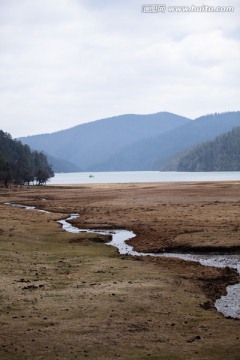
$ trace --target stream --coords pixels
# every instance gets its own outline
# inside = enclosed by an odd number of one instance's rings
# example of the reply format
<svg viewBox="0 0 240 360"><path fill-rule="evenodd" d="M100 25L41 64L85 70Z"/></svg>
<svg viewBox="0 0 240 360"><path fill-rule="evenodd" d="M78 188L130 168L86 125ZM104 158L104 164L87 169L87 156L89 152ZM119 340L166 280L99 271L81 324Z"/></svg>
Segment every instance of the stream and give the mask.
<svg viewBox="0 0 240 360"><path fill-rule="evenodd" d="M240 276L240 255L206 255L175 253L143 253L135 251L131 245L126 244L126 241L136 236L132 231L124 230L97 230L80 229L69 223L69 221L78 218L80 214L72 214L66 219L57 221L65 231L73 233L94 233L104 235L112 235L112 240L105 245L107 245L116 247L121 255L143 256L168 257L182 259L188 261L195 261L205 266L209 266L221 268L228 267L236 269ZM240 283L227 287L227 294L219 299L215 302L215 308L226 317L232 317L230 318L240 319ZM12 203L6 203L4 204L23 208L27 210L36 210L45 213L51 213L48 211L38 209L33 206L28 206Z"/></svg>

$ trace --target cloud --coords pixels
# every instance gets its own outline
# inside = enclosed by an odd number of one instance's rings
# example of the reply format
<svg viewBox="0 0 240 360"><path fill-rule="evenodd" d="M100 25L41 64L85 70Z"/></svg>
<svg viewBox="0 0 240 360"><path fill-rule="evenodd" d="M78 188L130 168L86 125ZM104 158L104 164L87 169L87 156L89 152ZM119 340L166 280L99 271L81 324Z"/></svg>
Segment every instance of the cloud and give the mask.
<svg viewBox="0 0 240 360"><path fill-rule="evenodd" d="M36 133L49 132L73 126L80 123L109 116L127 113L151 113L164 110L188 116L193 118L205 113L238 109L239 94L240 52L238 30L239 4L234 0L235 11L231 13L181 13L145 14L141 12L142 2L137 0L116 2L110 1L82 0L9 0L0 3L0 104L1 128L17 136ZM229 1L223 0L220 5L229 5ZM216 6L220 2L215 0L210 3ZM182 4L193 4L185 0ZM171 5L180 3L172 0Z"/></svg>

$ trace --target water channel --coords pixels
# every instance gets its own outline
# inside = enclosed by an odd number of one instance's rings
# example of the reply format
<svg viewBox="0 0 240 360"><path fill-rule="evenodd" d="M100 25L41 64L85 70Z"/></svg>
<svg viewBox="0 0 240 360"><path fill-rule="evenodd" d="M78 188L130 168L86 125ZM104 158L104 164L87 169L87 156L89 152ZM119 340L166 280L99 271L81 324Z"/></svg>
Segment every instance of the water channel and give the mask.
<svg viewBox="0 0 240 360"><path fill-rule="evenodd" d="M121 255L143 256L165 257L178 258L188 261L195 261L205 266L209 266L221 268L228 267L236 269L240 275L240 255L206 255L175 253L142 253L134 251L133 247L127 244L126 241L136 236L132 231L122 230L94 230L80 229L72 225L69 221L78 218L80 214L71 214L66 219L57 221L65 231L73 233L79 233L84 232L95 233L103 235L112 235L112 240L105 245L107 245L116 247ZM237 319L240 319L240 283L228 286L226 296L223 296L215 302L215 308L225 316ZM47 211L38 209L33 206L25 206L20 204L10 203L4 203L7 205L15 206L27 209L28 210L37 210L43 213L51 213Z"/></svg>

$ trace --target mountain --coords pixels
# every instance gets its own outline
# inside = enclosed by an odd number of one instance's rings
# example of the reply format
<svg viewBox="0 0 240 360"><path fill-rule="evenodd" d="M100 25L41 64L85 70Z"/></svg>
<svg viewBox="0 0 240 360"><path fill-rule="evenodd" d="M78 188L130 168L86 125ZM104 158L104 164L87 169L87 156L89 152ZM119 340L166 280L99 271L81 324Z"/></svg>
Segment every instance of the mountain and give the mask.
<svg viewBox="0 0 240 360"><path fill-rule="evenodd" d="M39 135L21 138L21 141L37 150L41 150L53 156L70 161L82 169L82 171L102 171L159 170L167 163L170 158L181 152L186 152L192 147L205 141L211 140L223 133L229 131L234 127L240 126L240 112L235 112L217 113L200 117L193 121L189 119L173 114L164 112L148 115L125 115L99 120L89 123L79 125L69 129L49 134Z"/></svg>
<svg viewBox="0 0 240 360"><path fill-rule="evenodd" d="M233 130L215 138L213 141L209 141L201 144L195 147L186 154L179 159L177 167L177 171L240 171L240 127L233 128Z"/></svg>
<svg viewBox="0 0 240 360"><path fill-rule="evenodd" d="M19 138L22 142L37 150L43 151L52 156L64 159L70 161L82 169L88 171L101 170L100 164L107 162L112 155L125 147L137 142L144 142L144 139L148 139L160 134L163 134L191 122L190 119L177 115L165 112L155 113L157 114L145 115L123 115L104 119L76 126L72 128L54 133Z"/></svg>
<svg viewBox="0 0 240 360"><path fill-rule="evenodd" d="M198 118L172 130L156 136L147 138L130 145L124 147L114 154L106 161L96 167L96 170L109 171L126 170L158 170L162 168L171 157L180 152L188 150L193 146L207 140L212 140L218 135L230 130L236 126L240 126L240 112L228 112L226 113L206 115Z"/></svg>
<svg viewBox="0 0 240 360"><path fill-rule="evenodd" d="M51 164L53 171L57 173L63 172L81 172L81 169L75 164L67 160L55 157L51 155L47 154L45 154L47 158L49 164Z"/></svg>

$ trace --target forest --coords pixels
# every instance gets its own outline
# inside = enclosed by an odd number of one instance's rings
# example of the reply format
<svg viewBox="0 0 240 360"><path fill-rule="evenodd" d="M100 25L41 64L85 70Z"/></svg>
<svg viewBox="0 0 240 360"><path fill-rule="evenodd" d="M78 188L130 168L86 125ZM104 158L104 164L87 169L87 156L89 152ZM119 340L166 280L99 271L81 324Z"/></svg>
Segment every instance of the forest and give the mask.
<svg viewBox="0 0 240 360"><path fill-rule="evenodd" d="M12 139L11 135L0 130L0 183L7 187L12 184L19 185L29 184L44 185L54 174L52 168L49 164L45 155L41 152L36 151L32 151L28 145L24 145L18 140Z"/></svg>
<svg viewBox="0 0 240 360"><path fill-rule="evenodd" d="M191 150L179 160L177 170L180 171L240 171L240 127L236 127L232 129L232 130L217 137L212 141L205 142L195 147Z"/></svg>

